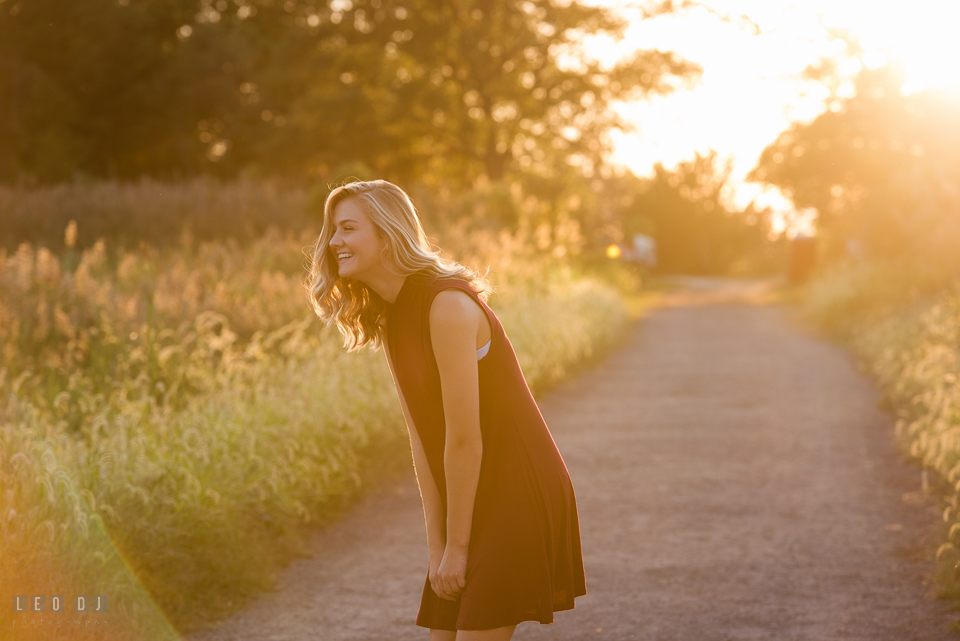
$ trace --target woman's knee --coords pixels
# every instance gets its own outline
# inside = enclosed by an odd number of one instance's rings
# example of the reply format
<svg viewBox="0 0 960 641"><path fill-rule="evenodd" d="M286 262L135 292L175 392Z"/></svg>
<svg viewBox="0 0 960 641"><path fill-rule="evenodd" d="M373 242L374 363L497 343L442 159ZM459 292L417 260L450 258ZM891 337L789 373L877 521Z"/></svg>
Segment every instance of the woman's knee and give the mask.
<svg viewBox="0 0 960 641"><path fill-rule="evenodd" d="M515 631L516 625L512 625L494 629L486 630L462 630L457 632L456 641L509 641Z"/></svg>

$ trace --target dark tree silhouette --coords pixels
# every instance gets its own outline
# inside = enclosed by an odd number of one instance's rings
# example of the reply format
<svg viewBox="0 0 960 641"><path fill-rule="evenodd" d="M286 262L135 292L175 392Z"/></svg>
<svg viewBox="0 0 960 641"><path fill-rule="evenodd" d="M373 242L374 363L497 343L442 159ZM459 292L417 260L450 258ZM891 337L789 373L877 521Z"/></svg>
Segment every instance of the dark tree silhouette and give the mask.
<svg viewBox="0 0 960 641"><path fill-rule="evenodd" d="M625 24L609 10L572 1L564 7L547 0L446 2L437 0L113 0L3 0L0 7L0 131L6 143L0 150L0 179L14 180L23 175L55 181L76 174L130 178L142 175L171 176L209 173L234 176L238 171L322 177L344 162L361 162L381 175L402 179L414 176L461 184L482 175L495 182L512 173L557 180L572 166L588 176L601 165L610 127L622 125L609 108L611 99L668 92L681 80L695 78L698 68L670 53L646 50L611 70L576 60L575 50L578 37L603 31L617 34Z"/></svg>

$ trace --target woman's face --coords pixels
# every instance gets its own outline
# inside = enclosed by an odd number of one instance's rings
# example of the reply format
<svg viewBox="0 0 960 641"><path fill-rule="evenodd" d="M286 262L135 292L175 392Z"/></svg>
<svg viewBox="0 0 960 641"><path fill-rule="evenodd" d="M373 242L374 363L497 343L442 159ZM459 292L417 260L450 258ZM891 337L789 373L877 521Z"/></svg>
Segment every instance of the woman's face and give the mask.
<svg viewBox="0 0 960 641"><path fill-rule="evenodd" d="M329 244L332 257L338 266L338 272L341 277L356 279L369 283L369 277L381 274L386 271L381 258L381 253L387 242L378 235L374 226L366 214L358 205L354 198L348 198L339 202L334 210L333 217L335 232Z"/></svg>

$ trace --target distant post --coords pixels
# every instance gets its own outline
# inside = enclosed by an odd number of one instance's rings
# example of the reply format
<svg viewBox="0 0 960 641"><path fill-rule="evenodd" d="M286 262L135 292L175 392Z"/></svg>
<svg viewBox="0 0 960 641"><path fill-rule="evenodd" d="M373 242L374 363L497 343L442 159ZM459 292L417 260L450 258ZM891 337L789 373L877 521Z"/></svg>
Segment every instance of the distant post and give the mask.
<svg viewBox="0 0 960 641"><path fill-rule="evenodd" d="M789 246L788 281L792 284L801 283L808 279L816 263L817 237L800 232L792 239Z"/></svg>

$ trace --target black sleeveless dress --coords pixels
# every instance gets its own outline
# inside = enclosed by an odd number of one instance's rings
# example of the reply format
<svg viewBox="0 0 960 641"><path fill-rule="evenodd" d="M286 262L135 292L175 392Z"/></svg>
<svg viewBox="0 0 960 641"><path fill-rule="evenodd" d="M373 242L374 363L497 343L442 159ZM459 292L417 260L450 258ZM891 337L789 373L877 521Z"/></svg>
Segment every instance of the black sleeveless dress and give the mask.
<svg viewBox="0 0 960 641"><path fill-rule="evenodd" d="M493 331L489 352L478 362L480 414L483 452L468 551L465 586L457 602L438 598L426 578L416 624L422 627L449 630L483 630L517 624L523 621L553 622L553 612L574 609L574 598L586 594L577 508L573 486L564 462L524 378L513 348L495 314L465 280L417 272L408 276L388 314L386 332L397 379L423 447L445 511L446 501L444 462L445 425L439 373L430 339L429 310L436 293L448 287L465 291L485 310Z"/></svg>

